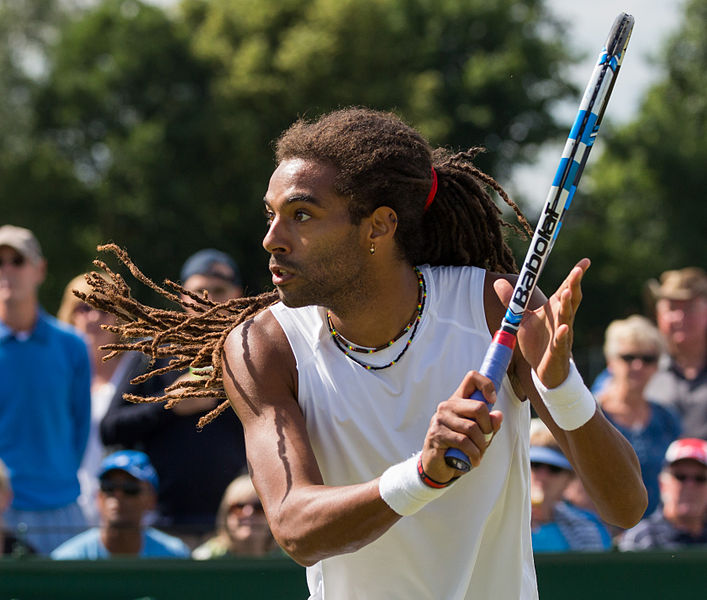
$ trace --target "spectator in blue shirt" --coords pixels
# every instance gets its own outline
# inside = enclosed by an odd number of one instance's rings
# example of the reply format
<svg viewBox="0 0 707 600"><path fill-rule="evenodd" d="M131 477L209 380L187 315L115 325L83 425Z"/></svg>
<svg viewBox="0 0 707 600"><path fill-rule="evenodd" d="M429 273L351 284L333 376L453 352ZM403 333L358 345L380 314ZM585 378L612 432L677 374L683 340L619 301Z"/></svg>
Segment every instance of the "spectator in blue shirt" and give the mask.
<svg viewBox="0 0 707 600"><path fill-rule="evenodd" d="M132 450L122 450L109 455L103 460L99 474L99 491L97 497L100 526L88 530L67 541L52 552L52 559L103 559L121 555L157 558L189 558L190 549L180 540L151 527L145 527L143 523L145 515L155 507L158 484L158 477L146 454Z"/></svg>
<svg viewBox="0 0 707 600"><path fill-rule="evenodd" d="M80 491L77 472L85 450L90 424L90 367L86 344L73 329L48 315L38 303L38 290L45 277L46 265L39 243L30 230L5 224L0 229L0 457L7 466L14 495L12 504L5 516L7 528L26 531L25 538L39 553L45 554L86 526L83 514L76 501Z"/></svg>

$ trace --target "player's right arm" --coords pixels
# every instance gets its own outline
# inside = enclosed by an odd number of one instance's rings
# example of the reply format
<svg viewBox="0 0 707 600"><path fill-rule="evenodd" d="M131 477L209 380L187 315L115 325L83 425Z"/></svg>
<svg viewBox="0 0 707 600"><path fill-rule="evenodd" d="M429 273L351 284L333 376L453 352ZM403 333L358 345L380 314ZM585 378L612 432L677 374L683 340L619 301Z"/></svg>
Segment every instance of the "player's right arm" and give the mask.
<svg viewBox="0 0 707 600"><path fill-rule="evenodd" d="M294 357L284 333L270 311L266 310L234 330L227 339L224 350L224 384L229 400L244 426L249 470L267 516L274 537L285 551L303 566L311 565L324 558L357 550L378 538L401 518L385 502L379 494L378 479L360 484L338 487L325 486L307 434L304 419L296 399L297 376Z"/></svg>

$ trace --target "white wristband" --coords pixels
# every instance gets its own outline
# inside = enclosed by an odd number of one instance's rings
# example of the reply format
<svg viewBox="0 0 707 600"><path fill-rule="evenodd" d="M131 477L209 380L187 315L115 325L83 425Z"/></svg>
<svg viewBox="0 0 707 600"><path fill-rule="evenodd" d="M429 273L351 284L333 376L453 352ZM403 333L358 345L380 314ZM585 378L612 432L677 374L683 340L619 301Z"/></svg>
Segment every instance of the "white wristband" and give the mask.
<svg viewBox="0 0 707 600"><path fill-rule="evenodd" d="M577 429L591 419L596 410L596 402L590 391L585 385L576 367L574 361L570 360L570 368L568 376L559 386L550 389L546 388L533 369L532 378L536 388L554 420L563 430L570 431Z"/></svg>
<svg viewBox="0 0 707 600"><path fill-rule="evenodd" d="M414 514L430 501L441 496L449 489L448 487L438 488L429 487L421 479L418 472L417 465L420 451L406 460L390 467L383 473L379 481L379 492L382 499L399 515L406 516Z"/></svg>

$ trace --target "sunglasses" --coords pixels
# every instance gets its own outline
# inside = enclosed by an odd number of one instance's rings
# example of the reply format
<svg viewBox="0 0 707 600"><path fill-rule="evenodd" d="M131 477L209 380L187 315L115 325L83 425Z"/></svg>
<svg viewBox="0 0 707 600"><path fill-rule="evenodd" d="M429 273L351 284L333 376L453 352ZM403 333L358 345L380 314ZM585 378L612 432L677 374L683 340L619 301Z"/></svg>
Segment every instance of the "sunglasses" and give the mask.
<svg viewBox="0 0 707 600"><path fill-rule="evenodd" d="M655 364L658 360L658 355L652 354L621 354L617 356L623 361L627 363L630 363L636 360L640 360L643 364Z"/></svg>
<svg viewBox="0 0 707 600"><path fill-rule="evenodd" d="M699 475L690 475L682 473L675 473L671 472L672 477L676 479L678 482L683 483L691 481L699 485L704 485L707 481L707 474Z"/></svg>
<svg viewBox="0 0 707 600"><path fill-rule="evenodd" d="M100 490L104 493L110 495L114 495L116 491L120 490L124 494L127 496L138 496L143 490L141 483L137 481L133 482L128 481L124 482L117 482L106 480L100 481Z"/></svg>
<svg viewBox="0 0 707 600"><path fill-rule="evenodd" d="M25 264L26 260L23 255L16 255L8 260L4 260L0 259L0 268L2 267L11 265L15 267L21 267Z"/></svg>
<svg viewBox="0 0 707 600"><path fill-rule="evenodd" d="M544 463L538 462L531 462L531 469L534 470L546 469L552 474L557 474L568 471L561 467Z"/></svg>

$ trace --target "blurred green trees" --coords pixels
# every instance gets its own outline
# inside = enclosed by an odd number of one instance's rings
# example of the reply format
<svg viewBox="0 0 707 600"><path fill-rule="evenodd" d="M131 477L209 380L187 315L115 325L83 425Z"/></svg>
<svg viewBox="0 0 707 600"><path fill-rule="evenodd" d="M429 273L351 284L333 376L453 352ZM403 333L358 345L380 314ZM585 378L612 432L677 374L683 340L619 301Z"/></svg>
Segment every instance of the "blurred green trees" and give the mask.
<svg viewBox="0 0 707 600"><path fill-rule="evenodd" d="M113 241L128 249L138 265L154 279L177 278L182 261L196 249L209 245L234 253L251 292L267 286L266 255L259 245L264 231L262 200L273 165L272 141L300 115L313 116L330 109L355 104L395 110L439 144L459 149L483 143L489 150L480 165L498 177L509 174L512 163L529 159L536 147L565 127L554 120L552 105L574 92L561 74L569 59L561 31L540 1L381 0L186 0L170 12L135 0L105 0L84 11L74 11L55 21L55 42L47 48L43 75L28 82L28 125L24 152L15 152L0 173L4 210L3 221L28 226L37 231L52 265L44 293L48 310L55 310L61 288L70 277L88 267L98 243ZM0 128L12 125L13 113L5 110Z"/></svg>
<svg viewBox="0 0 707 600"><path fill-rule="evenodd" d="M645 283L665 270L692 265L707 267L707 129L707 0L688 0L680 29L656 52L657 66L665 74L645 97L635 119L620 129L601 131L602 153L592 157L580 197L575 201L543 277L543 287L548 290L564 276L567 264L583 256L589 256L593 262L583 285L586 299L582 311L579 344L583 346L601 345L605 326L613 319L653 310L644 295Z"/></svg>
<svg viewBox="0 0 707 600"><path fill-rule="evenodd" d="M112 241L124 246L149 276L177 278L182 261L195 250L208 245L232 252L240 264L250 293L268 287L267 258L259 243L264 232L262 200L273 165L272 142L294 119L356 103L396 111L437 144L459 149L481 144L488 148L479 165L503 183L514 165L533 158L542 142L566 135L569 124L556 122L554 109L561 99L578 100L578 91L565 83L572 58L564 32L541 0L187 0L167 10L134 0L104 0L81 10L59 0L0 1L0 191L4 222L27 226L37 232L52 266L42 297L48 310L55 311L65 282L89 266L97 244ZM660 53L661 81L648 93L634 121L620 128L603 127L600 151L593 155L576 201L540 283L551 291L579 256L592 257L577 336L578 345L597 345L609 320L642 309L641 292L645 280L667 268L706 263L704 194L707 158L707 0L688 0L681 29Z"/></svg>

